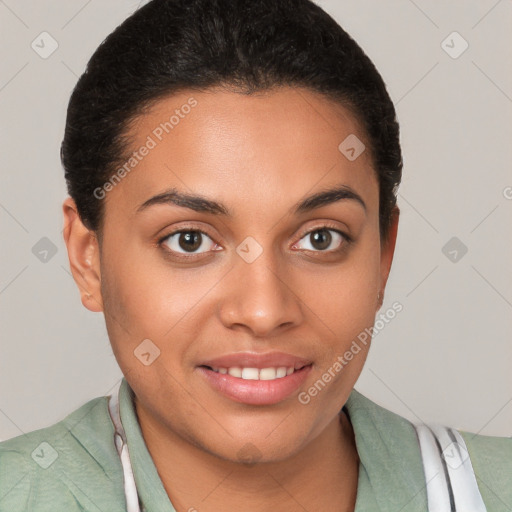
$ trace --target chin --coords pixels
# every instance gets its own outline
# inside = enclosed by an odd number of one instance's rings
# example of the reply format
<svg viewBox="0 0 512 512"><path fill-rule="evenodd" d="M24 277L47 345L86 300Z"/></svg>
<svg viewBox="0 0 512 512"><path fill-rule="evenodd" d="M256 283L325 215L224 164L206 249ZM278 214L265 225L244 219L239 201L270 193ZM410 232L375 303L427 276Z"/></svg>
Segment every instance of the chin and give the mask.
<svg viewBox="0 0 512 512"><path fill-rule="evenodd" d="M280 462L294 456L307 441L297 433L293 435L289 432L285 432L284 435L269 436L266 434L259 436L247 436L230 438L228 442L216 446L211 444L211 438L205 443L198 443L198 446L203 450L218 458L234 463L245 465L249 467L256 464Z"/></svg>

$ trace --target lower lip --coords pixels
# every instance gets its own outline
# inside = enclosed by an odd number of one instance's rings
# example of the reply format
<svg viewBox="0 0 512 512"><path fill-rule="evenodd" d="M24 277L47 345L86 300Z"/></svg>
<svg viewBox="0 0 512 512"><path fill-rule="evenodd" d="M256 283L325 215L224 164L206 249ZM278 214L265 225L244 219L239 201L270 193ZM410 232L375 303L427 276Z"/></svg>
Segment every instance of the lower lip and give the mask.
<svg viewBox="0 0 512 512"><path fill-rule="evenodd" d="M303 384L312 367L309 365L297 370L290 375L272 380L248 380L235 377L228 374L221 374L205 367L199 367L197 368L213 388L234 401L251 405L269 405L278 403L287 398Z"/></svg>

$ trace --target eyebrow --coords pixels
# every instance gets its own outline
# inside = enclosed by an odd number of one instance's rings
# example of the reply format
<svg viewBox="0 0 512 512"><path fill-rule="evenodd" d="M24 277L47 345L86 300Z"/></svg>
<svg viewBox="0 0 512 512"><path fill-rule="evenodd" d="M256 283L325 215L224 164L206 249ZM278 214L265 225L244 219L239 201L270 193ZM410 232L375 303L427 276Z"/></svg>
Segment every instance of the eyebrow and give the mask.
<svg viewBox="0 0 512 512"><path fill-rule="evenodd" d="M158 204L170 204L190 209L202 213L232 217L233 215L230 209L221 203L198 195L194 195L181 192L174 188L152 197L146 201L137 208L137 212L143 211L151 206ZM300 201L293 206L290 211L293 215L303 214L322 207L344 200L352 200L361 205L366 213L366 205L362 197L346 185L340 185L316 193Z"/></svg>

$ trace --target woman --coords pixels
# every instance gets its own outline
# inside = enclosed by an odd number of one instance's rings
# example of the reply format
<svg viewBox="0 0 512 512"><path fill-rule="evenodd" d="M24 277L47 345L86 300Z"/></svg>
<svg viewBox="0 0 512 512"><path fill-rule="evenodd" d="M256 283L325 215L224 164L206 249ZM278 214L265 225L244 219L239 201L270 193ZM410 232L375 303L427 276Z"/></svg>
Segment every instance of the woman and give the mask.
<svg viewBox="0 0 512 512"><path fill-rule="evenodd" d="M97 49L71 96L61 154L70 196L64 201L65 237L72 272L86 309L104 314L111 345L124 377L114 394L92 400L55 425L0 443L0 511L127 511L340 511L511 510L512 440L414 425L354 391L371 343L371 329L382 303L394 253L399 217L395 194L401 179L402 164L395 110L380 76L364 52L323 10L308 0L153 0L127 19Z"/></svg>

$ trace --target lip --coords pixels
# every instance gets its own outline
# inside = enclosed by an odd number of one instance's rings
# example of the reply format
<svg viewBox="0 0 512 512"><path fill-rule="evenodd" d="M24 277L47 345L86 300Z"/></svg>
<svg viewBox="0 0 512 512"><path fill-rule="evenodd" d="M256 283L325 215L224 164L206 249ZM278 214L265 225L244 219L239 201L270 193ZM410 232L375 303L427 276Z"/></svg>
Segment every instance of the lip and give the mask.
<svg viewBox="0 0 512 512"><path fill-rule="evenodd" d="M199 366L207 366L213 368L227 368L234 367L257 368L259 369L273 367L293 367L297 370L312 363L312 361L307 359L292 355L292 354L281 352L269 352L260 354L252 352L241 352L228 354L202 362Z"/></svg>
<svg viewBox="0 0 512 512"><path fill-rule="evenodd" d="M270 405L279 403L294 393L304 382L312 369L312 361L281 352L273 352L264 354L248 353L239 353L229 354L206 361L196 368L199 373L213 389L233 401L250 405ZM210 368L228 368L236 366L249 368L288 367L294 366L295 370L292 374L272 380L251 380L234 377L228 374L222 374L214 371Z"/></svg>
<svg viewBox="0 0 512 512"><path fill-rule="evenodd" d="M278 403L284 400L297 390L303 383L312 368L310 364L296 371L290 375L272 380L247 380L235 377L228 374L221 374L202 366L196 369L202 374L211 387L233 401L250 405L270 405Z"/></svg>

